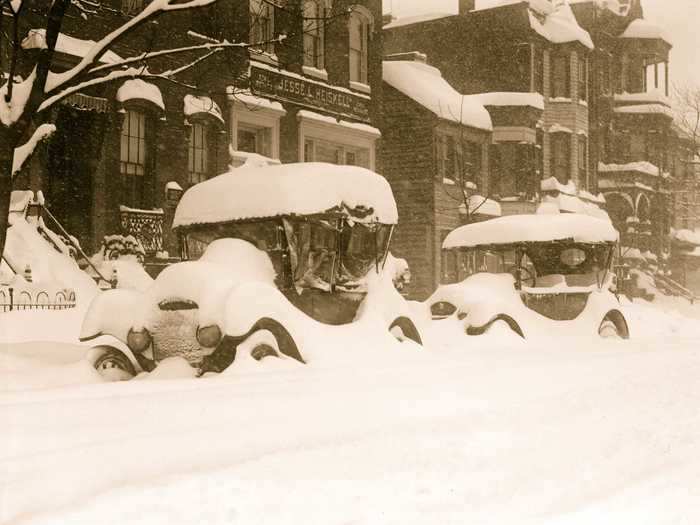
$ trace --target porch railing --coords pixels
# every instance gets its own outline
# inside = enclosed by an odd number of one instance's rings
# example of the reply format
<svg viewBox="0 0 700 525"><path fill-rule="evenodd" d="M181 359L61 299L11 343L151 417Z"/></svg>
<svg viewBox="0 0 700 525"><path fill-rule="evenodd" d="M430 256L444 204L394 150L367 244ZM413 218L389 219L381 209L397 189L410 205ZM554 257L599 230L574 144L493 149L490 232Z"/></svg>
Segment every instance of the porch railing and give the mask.
<svg viewBox="0 0 700 525"><path fill-rule="evenodd" d="M152 210L144 210L131 208L124 206L120 206L120 223L123 235L132 235L140 241L147 255L152 256L163 250L163 231L164 213L162 209Z"/></svg>

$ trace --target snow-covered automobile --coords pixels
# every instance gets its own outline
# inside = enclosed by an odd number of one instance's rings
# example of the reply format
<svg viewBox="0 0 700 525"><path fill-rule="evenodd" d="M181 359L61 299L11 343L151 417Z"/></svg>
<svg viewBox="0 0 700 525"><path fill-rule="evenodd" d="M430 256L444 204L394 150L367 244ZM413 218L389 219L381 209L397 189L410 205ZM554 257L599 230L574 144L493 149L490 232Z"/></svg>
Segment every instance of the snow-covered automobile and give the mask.
<svg viewBox="0 0 700 525"><path fill-rule="evenodd" d="M81 340L89 340L101 335L112 335L129 347L130 353L114 348L101 348L93 361L98 370L117 368L133 375L140 368L149 370L166 357L182 356L201 371L222 370L234 360L238 346L255 335L257 343L249 350L255 359L282 354L304 362L302 341L310 320L332 325L348 324L370 309L397 338L422 342L409 306L393 287L389 277L387 287L376 284L387 257L391 235L398 216L390 186L383 177L365 168L318 163L302 163L263 167L246 165L192 187L180 199L172 225L180 241L182 261L166 268L145 293L128 290L109 290L97 296L90 306L82 327Z"/></svg>
<svg viewBox="0 0 700 525"><path fill-rule="evenodd" d="M523 338L543 333L547 335L584 333L629 338L628 325L619 308L619 301L610 290L615 277L611 269L618 233L608 221L580 214L554 214L550 215L511 215L462 226L449 233L444 240L443 247L449 282L439 287L427 301L434 320L454 316L463 321L467 335L483 334L495 323L502 321Z"/></svg>

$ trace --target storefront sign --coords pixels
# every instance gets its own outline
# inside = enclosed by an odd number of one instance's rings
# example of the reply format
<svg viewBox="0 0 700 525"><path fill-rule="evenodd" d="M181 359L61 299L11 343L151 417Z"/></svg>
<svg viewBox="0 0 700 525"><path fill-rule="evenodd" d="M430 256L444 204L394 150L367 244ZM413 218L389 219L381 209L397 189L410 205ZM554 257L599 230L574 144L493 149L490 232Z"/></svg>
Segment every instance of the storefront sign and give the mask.
<svg viewBox="0 0 700 525"><path fill-rule="evenodd" d="M369 101L365 98L325 85L286 75L282 73L253 67L250 76L250 85L252 93L258 96L265 97L297 104L312 109L317 109L363 121L369 121Z"/></svg>

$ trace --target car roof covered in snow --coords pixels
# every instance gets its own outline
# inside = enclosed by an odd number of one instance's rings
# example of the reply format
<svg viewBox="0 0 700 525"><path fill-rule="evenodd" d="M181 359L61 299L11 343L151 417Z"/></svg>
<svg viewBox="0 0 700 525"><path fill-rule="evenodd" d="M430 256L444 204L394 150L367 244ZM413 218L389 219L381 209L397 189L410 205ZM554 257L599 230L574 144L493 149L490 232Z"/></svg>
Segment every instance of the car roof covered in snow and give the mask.
<svg viewBox="0 0 700 525"><path fill-rule="evenodd" d="M571 213L546 215L511 215L462 226L449 233L443 243L443 249L486 247L506 246L528 243L542 243L567 241L585 244L610 243L618 241L618 233L610 222L586 215Z"/></svg>
<svg viewBox="0 0 700 525"><path fill-rule="evenodd" d="M191 187L182 197L175 212L172 228L282 216L304 216L328 213L340 213L351 217L358 222L378 222L386 224L396 224L398 217L396 204L389 184L385 178L365 168L321 163L294 163L268 166L245 165Z"/></svg>

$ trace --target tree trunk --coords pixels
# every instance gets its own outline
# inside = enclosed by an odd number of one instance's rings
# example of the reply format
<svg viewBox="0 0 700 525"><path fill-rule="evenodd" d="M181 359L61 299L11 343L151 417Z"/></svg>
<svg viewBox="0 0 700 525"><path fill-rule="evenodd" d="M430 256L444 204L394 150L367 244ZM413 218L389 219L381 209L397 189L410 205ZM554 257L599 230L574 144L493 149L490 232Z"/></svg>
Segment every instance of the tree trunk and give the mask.
<svg viewBox="0 0 700 525"><path fill-rule="evenodd" d="M14 150L14 142L7 131L0 129L0 254L4 254L4 249L8 225L10 201L12 189L12 169Z"/></svg>

